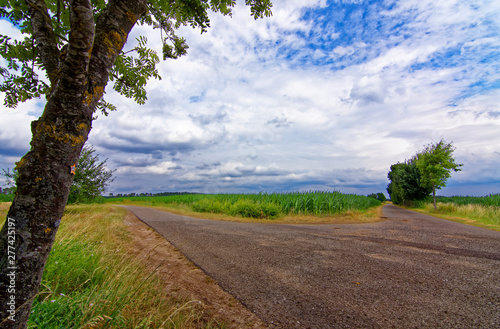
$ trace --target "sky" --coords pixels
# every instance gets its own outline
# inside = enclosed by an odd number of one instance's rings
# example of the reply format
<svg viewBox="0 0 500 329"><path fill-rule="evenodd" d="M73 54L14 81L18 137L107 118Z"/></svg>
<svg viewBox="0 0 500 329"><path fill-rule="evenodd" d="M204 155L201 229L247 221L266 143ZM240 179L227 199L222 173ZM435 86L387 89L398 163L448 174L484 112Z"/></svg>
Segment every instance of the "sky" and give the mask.
<svg viewBox="0 0 500 329"><path fill-rule="evenodd" d="M248 8L239 0L231 18L215 14L211 15L211 28L205 33L184 26L179 32L189 44L188 54L180 59L163 61L158 66L162 80L151 80L148 85L148 101L143 106L114 92L111 85L107 85L105 99L119 110L96 119L88 141L117 177L105 193L157 192L243 193L315 190L362 194L386 192L390 165L409 159L427 145L444 139L454 144L456 161L463 164L462 171L453 174L439 195L484 195L500 192L500 2L496 0L405 0L401 1L323 0L274 0L272 17L255 21ZM15 109L0 108L0 168L11 168L29 148L30 125L43 111L44 99L23 103ZM161 53L161 38L158 31L137 25L129 37L127 47L132 48L138 35L147 36L149 46ZM0 22L0 33L20 38L20 33L5 20Z"/></svg>

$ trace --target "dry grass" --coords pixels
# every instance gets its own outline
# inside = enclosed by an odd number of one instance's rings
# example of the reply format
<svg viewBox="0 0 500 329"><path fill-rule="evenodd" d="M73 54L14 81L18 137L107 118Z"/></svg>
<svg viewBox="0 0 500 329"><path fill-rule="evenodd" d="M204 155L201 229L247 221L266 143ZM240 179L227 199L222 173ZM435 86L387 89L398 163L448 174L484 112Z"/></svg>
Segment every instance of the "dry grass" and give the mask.
<svg viewBox="0 0 500 329"><path fill-rule="evenodd" d="M8 210L11 204L11 202L0 202L0 221L2 224L4 220L7 215Z"/></svg>
<svg viewBox="0 0 500 329"><path fill-rule="evenodd" d="M454 203L437 203L437 210L434 210L433 204L426 204L424 209L411 209L419 212L442 218L467 224L500 231L500 207L492 206L488 206L477 204L472 204L458 205Z"/></svg>

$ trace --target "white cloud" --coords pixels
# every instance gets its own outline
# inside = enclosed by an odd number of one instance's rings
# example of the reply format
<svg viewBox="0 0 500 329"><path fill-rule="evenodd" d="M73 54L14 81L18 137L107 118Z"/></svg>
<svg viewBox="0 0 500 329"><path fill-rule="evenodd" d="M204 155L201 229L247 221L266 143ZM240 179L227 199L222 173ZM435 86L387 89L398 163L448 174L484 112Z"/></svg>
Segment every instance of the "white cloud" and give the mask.
<svg viewBox="0 0 500 329"><path fill-rule="evenodd" d="M159 175L172 173L174 170L179 169L177 165L170 161L164 161L154 165L142 166L123 166L118 168L116 172L117 175L130 173L139 174Z"/></svg>
<svg viewBox="0 0 500 329"><path fill-rule="evenodd" d="M255 21L249 14L249 9L239 3L232 18L211 15L213 27L204 35L184 27L181 32L190 46L188 55L178 60L162 62L159 68L163 80L148 83L148 104L140 106L115 94L108 85L106 99L118 106L118 112L100 118L94 123L90 141L102 156L110 158L109 165L117 168L119 177L111 187L114 192L185 190L205 192L312 189L340 189L345 192L366 193L385 191L387 173L391 164L410 158L426 144L444 139L455 142L458 160L466 164L456 182L488 181L497 175L500 116L498 106L500 95L494 84L500 77L500 68L494 58L499 46L498 22L493 19L500 7L495 1L398 1L390 10L381 3L351 2L360 6L351 12L343 5L347 2L305 1L274 1L273 18ZM9 124L14 127L25 125L27 131L19 145L26 145L29 138L29 114L24 114ZM160 51L159 34L139 26L133 34L147 33L151 46ZM14 129L0 133L0 141L11 140Z"/></svg>

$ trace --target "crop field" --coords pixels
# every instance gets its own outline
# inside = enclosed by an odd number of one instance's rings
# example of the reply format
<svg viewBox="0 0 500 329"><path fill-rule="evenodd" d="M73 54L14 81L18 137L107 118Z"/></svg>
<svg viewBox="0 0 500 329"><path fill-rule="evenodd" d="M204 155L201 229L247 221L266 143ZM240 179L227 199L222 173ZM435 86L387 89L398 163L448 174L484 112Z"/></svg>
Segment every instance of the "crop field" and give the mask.
<svg viewBox="0 0 500 329"><path fill-rule="evenodd" d="M500 207L500 194L489 194L491 195L479 197L463 196L442 197L438 197L437 200L442 203L453 203L457 205L462 205L475 204L485 206L493 206Z"/></svg>
<svg viewBox="0 0 500 329"><path fill-rule="evenodd" d="M157 206L164 204L185 204L197 212L216 213L255 218L275 218L284 215L304 214L309 215L324 215L341 214L350 211L364 211L382 204L378 200L364 196L334 192L303 192L281 193L262 193L255 194L187 194L157 197L134 197L112 198L108 202L118 202L127 200Z"/></svg>

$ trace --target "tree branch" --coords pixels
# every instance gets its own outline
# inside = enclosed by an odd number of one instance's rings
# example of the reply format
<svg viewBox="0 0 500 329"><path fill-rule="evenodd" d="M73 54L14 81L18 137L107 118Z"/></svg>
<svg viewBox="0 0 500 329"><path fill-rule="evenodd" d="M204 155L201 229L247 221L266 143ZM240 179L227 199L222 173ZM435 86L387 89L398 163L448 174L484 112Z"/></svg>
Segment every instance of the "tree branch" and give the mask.
<svg viewBox="0 0 500 329"><path fill-rule="evenodd" d="M57 80L59 64L59 52L51 21L45 1L41 0L25 0L29 8L29 15L31 19L31 24L33 31L33 37L34 37L40 58L51 83L55 84Z"/></svg>
<svg viewBox="0 0 500 329"><path fill-rule="evenodd" d="M94 109L102 96L104 92L104 88L108 81L110 72L126 41L129 33L139 18L143 16L147 11L147 0L110 0L105 10L99 17L96 24L96 34L91 59L89 66L89 77L91 80L87 101L90 108Z"/></svg>
<svg viewBox="0 0 500 329"><path fill-rule="evenodd" d="M68 48L67 54L61 66L61 78L60 85L72 91L77 99L82 98L86 84L88 77L88 68L90 60L90 56L94 41L94 30L95 26L92 5L90 0L73 0L70 4L70 30Z"/></svg>

